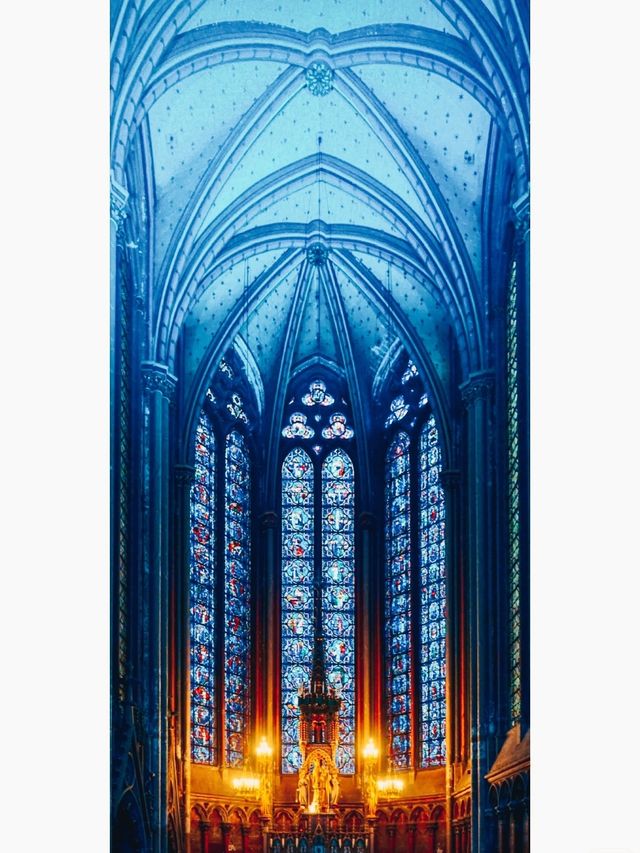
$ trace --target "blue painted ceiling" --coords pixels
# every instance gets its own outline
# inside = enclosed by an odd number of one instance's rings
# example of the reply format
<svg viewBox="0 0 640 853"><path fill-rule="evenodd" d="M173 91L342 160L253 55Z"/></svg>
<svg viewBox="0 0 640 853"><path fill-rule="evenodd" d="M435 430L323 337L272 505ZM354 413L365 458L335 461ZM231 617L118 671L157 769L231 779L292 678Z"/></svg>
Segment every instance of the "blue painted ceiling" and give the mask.
<svg viewBox="0 0 640 853"><path fill-rule="evenodd" d="M482 69L455 28L430 0L367 0L207 0L182 24L152 82L153 99L144 119L152 238L151 265L158 335L173 322L179 330L187 388L200 389L223 351L240 338L255 358L266 394L266 410L284 396L281 385L301 366L320 358L336 364L347 378L352 399L360 399L362 423L372 423L374 380L391 348L401 344L445 400L450 385L452 340L461 353L477 324L486 285L487 195L493 167L492 140L500 131L482 84ZM327 92L314 93L307 71L315 61L328 76ZM501 33L494 2L475 3L488 26ZM309 261L309 247L318 242L326 249L326 260L319 268Z"/></svg>

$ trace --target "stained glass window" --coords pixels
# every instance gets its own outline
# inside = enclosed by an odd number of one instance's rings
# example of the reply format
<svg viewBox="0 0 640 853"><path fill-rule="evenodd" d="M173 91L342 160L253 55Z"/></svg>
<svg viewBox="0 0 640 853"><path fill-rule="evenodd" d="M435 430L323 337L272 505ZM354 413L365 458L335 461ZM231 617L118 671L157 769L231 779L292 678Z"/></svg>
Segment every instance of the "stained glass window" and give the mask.
<svg viewBox="0 0 640 853"><path fill-rule="evenodd" d="M249 491L250 477L249 458L244 439L239 433L234 431L227 436L225 447L225 577L224 632L225 686L224 688L225 764L233 767L242 766L248 755L247 748L249 715L250 677L250 499Z"/></svg>
<svg viewBox="0 0 640 853"><path fill-rule="evenodd" d="M216 711L215 698L215 572L214 559L215 533L215 440L210 421L205 413L201 412L195 436L195 480L191 489L190 576L190 641L191 737L191 755L194 762L212 764L217 763Z"/></svg>
<svg viewBox="0 0 640 853"><path fill-rule="evenodd" d="M411 671L411 581L410 558L410 467L409 436L401 431L393 440L387 452L385 474L385 643L387 652L386 673L387 705L390 745L390 758L393 765L399 768L410 767L412 762L411 743L412 710Z"/></svg>
<svg viewBox="0 0 640 853"><path fill-rule="evenodd" d="M347 425L346 417L340 413L334 413L329 417L330 425L322 430L322 436L326 439L340 438L343 439L351 439L354 435L354 430Z"/></svg>
<svg viewBox="0 0 640 853"><path fill-rule="evenodd" d="M299 438L306 439L314 437L315 433L314 429L307 425L307 416L301 413L297 412L290 415L290 424L284 427L282 431L283 437L291 439Z"/></svg>
<svg viewBox="0 0 640 853"><path fill-rule="evenodd" d="M434 416L430 415L422 429L420 436L420 493L419 498L420 520L420 545L419 554L421 601L421 648L420 689L421 693L420 764L424 767L443 765L445 761L446 700L445 695L446 670L446 597L445 548L445 512L444 493L440 483L441 457L438 433Z"/></svg>
<svg viewBox="0 0 640 853"><path fill-rule="evenodd" d="M328 393L325 383L321 380L314 380L309 387L309 392L302 396L302 403L307 406L312 406L316 405L329 406L335 402L334 397Z"/></svg>
<svg viewBox="0 0 640 853"><path fill-rule="evenodd" d="M298 687L310 681L314 631L314 603L313 598L314 564L314 477L312 460L304 450L296 448L287 455L282 466L282 773L295 773L301 765L301 755L298 743L298 714L297 703Z"/></svg>
<svg viewBox="0 0 640 853"><path fill-rule="evenodd" d="M390 405L390 413L385 422L385 427L388 427L397 421L399 421L405 417L409 411L409 407L406 402L403 395L400 395L393 399Z"/></svg>
<svg viewBox="0 0 640 853"><path fill-rule="evenodd" d="M508 468L509 544L509 568L510 588L509 592L510 618L510 634L509 639L511 679L511 710L512 724L521 717L521 633L520 610L520 508L518 394L518 341L517 318L517 269L515 259L511 271L508 292L507 337Z"/></svg>
<svg viewBox="0 0 640 853"><path fill-rule="evenodd" d="M227 404L227 411L237 420L239 420L244 423L248 423L248 419L243 407L243 403L241 397L236 393L232 393L231 402Z"/></svg>
<svg viewBox="0 0 640 853"><path fill-rule="evenodd" d="M417 377L419 374L417 367L413 361L409 360L407 367L402 376L401 379L402 384L405 384L410 381L413 377Z"/></svg>
<svg viewBox="0 0 640 853"><path fill-rule="evenodd" d="M322 627L325 640L327 681L338 691L343 703L340 715L340 744L335 758L340 773L355 773L355 648L354 515L354 475L353 466L347 454L337 448L327 456L322 467Z"/></svg>

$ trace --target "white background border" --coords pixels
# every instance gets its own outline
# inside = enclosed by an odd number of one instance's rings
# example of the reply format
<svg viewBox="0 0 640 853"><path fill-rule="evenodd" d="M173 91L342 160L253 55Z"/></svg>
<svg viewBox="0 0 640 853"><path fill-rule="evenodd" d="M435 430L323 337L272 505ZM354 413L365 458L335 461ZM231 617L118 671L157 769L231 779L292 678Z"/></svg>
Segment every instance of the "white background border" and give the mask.
<svg viewBox="0 0 640 853"><path fill-rule="evenodd" d="M533 634L532 850L536 853L637 853L635 822L638 755L638 499L638 243L638 16L633 3L533 0L532 336ZM108 8L104 2L5 4L2 27L2 312L2 535L3 769L10 800L3 826L3 849L107 850L109 829L108 600L109 289L108 284Z"/></svg>

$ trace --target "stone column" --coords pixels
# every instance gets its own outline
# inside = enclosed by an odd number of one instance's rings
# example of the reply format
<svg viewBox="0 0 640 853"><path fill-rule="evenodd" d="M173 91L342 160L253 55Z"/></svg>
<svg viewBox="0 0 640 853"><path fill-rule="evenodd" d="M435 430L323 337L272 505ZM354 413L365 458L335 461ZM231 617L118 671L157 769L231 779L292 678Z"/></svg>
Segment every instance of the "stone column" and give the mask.
<svg viewBox="0 0 640 853"><path fill-rule="evenodd" d="M153 818L153 853L167 853L167 785L169 644L168 637L169 601L170 459L170 403L173 399L177 379L168 372L167 366L152 362L144 362L141 366L145 392L145 402L148 407L148 431L144 438L147 448L148 470L145 475L148 490L149 520L148 536L149 544L149 584L148 625L150 694L149 719L151 752L149 766L152 775L150 783Z"/></svg>
<svg viewBox="0 0 640 853"><path fill-rule="evenodd" d="M395 853L396 842L397 828L395 825L387 825L387 833L390 840L389 849L389 853Z"/></svg>
<svg viewBox="0 0 640 853"><path fill-rule="evenodd" d="M230 834L231 830L231 824L225 822L221 822L221 828L223 840L223 847L224 853L229 853Z"/></svg>
<svg viewBox="0 0 640 853"><path fill-rule="evenodd" d="M497 832L497 853L507 853L507 843L506 836L505 817L502 809L495 809L496 816Z"/></svg>
<svg viewBox="0 0 640 853"><path fill-rule="evenodd" d="M416 831L417 827L415 822L410 822L406 824L407 842L407 849L408 853L415 853L415 849Z"/></svg>
<svg viewBox="0 0 640 853"><path fill-rule="evenodd" d="M201 853L208 853L208 834L211 824L207 821L202 820L199 825L201 836L201 845L200 847Z"/></svg>
<svg viewBox="0 0 640 853"><path fill-rule="evenodd" d="M460 544L459 540L460 522L460 472L456 470L441 471L440 481L445 493L446 531L447 607L449 615L449 631L446 656L446 701L447 713L446 736L446 829L446 847L451 850L453 808L454 765L461 762L463 755L462 750L463 734L466 723L464 677L464 604L460 580Z"/></svg>
<svg viewBox="0 0 640 853"><path fill-rule="evenodd" d="M452 853L462 853L461 848L460 840L460 836L461 828L459 822L456 822L453 826L453 831L452 838L453 840ZM433 849L434 853L436 849L435 844L435 833L434 831L432 850Z"/></svg>
<svg viewBox="0 0 640 853"><path fill-rule="evenodd" d="M529 805L527 800L523 801L522 814L522 853L529 853L530 848L529 831Z"/></svg>
<svg viewBox="0 0 640 853"><path fill-rule="evenodd" d="M176 485L176 551L177 561L176 598L176 677L177 717L179 721L180 744L178 757L182 760L182 781L184 793L183 810L183 821L185 836L185 848L189 850L191 814L191 758L190 665L190 496L195 473L194 465L175 465L174 473Z"/></svg>
<svg viewBox="0 0 640 853"><path fill-rule="evenodd" d="M110 191L110 505L112 509L110 525L111 600L114 611L114 616L111 628L113 637L111 674L112 684L111 696L122 702L126 696L125 680L127 676L125 660L130 650L122 647L124 639L119 628L119 618L122 601L126 594L126 566L120 566L119 553L119 514L123 511L120 507L118 474L119 468L119 438L120 434L118 412L119 397L118 360L119 339L118 324L121 320L118 303L118 247L119 231L121 241L128 199L128 191L112 179Z"/></svg>
<svg viewBox="0 0 640 853"><path fill-rule="evenodd" d="M263 853L268 853L269 847L269 834L268 836L270 820L269 817L262 815L260 818L261 825L262 845Z"/></svg>
<svg viewBox="0 0 640 853"><path fill-rule="evenodd" d="M520 853L517 849L517 825L515 808L511 807L509 810L509 853Z"/></svg>
<svg viewBox="0 0 640 853"><path fill-rule="evenodd" d="M462 398L467 411L467 467L466 471L467 503L467 538L468 618L470 659L469 670L471 725L471 798L474 805L471 828L472 853L483 853L494 848L492 833L492 820L488 815L488 787L485 776L489 769L489 737L491 733L492 699L492 681L495 676L491 664L495 629L488 604L494 597L493 569L491 562L492 489L490 458L489 402L493 387L493 376L490 372L473 373L461 387Z"/></svg>
<svg viewBox="0 0 640 853"><path fill-rule="evenodd" d="M366 821L369 853L375 853L375 827L377 818L373 817L367 817Z"/></svg>

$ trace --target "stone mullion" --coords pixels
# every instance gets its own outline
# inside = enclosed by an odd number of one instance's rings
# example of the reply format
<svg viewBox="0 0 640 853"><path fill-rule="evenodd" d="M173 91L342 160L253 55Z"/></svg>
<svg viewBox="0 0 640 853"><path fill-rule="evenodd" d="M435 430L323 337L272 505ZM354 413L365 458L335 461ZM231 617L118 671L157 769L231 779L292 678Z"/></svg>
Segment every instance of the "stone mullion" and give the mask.
<svg viewBox="0 0 640 853"><path fill-rule="evenodd" d="M167 768L169 700L168 685L169 644L168 639L169 597L170 458L169 453L169 405L174 393L176 380L163 365L152 362L144 362L142 368L149 409L148 433L146 437L149 453L149 552L150 564L149 612L150 712L149 716L150 734L150 788L153 813L153 853L165 853L167 846Z"/></svg>
<svg viewBox="0 0 640 853"><path fill-rule="evenodd" d="M461 632L464 628L464 604L459 592L460 587L459 568L460 564L459 555L460 471L448 470L440 472L440 482L445 493L446 585L448 619L447 624L446 667L446 751L446 828L447 848L451 847L452 818L453 812L454 764L459 764L462 758L461 748L462 744L461 729L465 716L463 712L466 699L465 694L461 655L464 644Z"/></svg>
<svg viewBox="0 0 640 853"><path fill-rule="evenodd" d="M460 389L467 411L467 530L469 625L468 647L471 652L469 664L471 696L471 795L474 806L471 833L472 853L489 850L493 842L491 821L487 818L488 798L488 787L485 776L489 768L489 720L492 714L491 666L492 630L490 615L490 603L493 590L489 529L492 522L489 509L493 500L490 486L489 417L489 399L493 386L492 373L474 373Z"/></svg>
<svg viewBox="0 0 640 853"><path fill-rule="evenodd" d="M127 643L128 501L128 418L123 416L123 408L127 402L127 381L131 376L122 377L127 365L123 357L123 341L125 356L128 356L126 328L129 302L127 298L126 280L119 263L122 251L122 236L128 198L128 191L112 180L110 195L110 438L110 485L112 513L111 544L111 598L114 616L112 629L115 640L111 671L115 689L111 692L120 702L124 702L128 654Z"/></svg>
<svg viewBox="0 0 640 853"><path fill-rule="evenodd" d="M182 762L183 806L183 819L186 839L184 848L189 849L191 825L191 742L190 613L190 495L196 469L191 465L176 465L175 472L177 497L176 506L176 642L176 713L179 724L179 756Z"/></svg>

